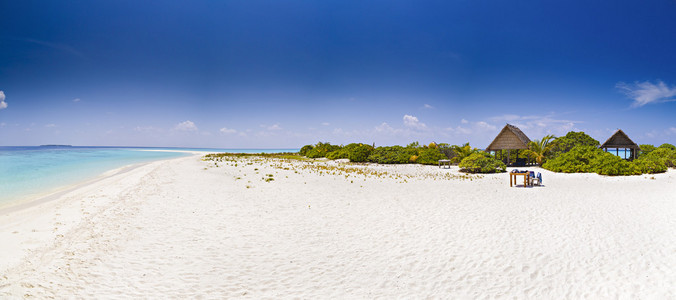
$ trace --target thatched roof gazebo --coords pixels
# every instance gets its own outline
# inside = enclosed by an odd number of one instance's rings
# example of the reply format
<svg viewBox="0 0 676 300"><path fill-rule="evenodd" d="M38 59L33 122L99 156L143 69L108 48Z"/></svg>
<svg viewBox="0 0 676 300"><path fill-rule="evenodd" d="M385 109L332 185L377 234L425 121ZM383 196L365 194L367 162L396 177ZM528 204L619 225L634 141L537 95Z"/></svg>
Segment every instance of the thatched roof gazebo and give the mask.
<svg viewBox="0 0 676 300"><path fill-rule="evenodd" d="M631 154L625 159L633 159L637 158L640 147L635 143L620 129L619 129L599 147L608 153L608 149L615 149L618 156L619 156L619 150L624 148L624 151L629 150Z"/></svg>
<svg viewBox="0 0 676 300"><path fill-rule="evenodd" d="M508 124L505 125L505 126L496 137L489 145L489 146L484 150L488 152L492 151L507 150L518 150L529 149L528 145L531 141L518 127ZM507 160L509 163L509 151L507 154Z"/></svg>

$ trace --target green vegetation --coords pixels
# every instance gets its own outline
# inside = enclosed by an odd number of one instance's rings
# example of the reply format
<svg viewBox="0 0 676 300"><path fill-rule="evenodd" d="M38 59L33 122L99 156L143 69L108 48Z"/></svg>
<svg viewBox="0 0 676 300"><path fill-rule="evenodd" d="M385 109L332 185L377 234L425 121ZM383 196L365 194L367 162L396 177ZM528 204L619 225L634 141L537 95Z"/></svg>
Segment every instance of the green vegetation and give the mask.
<svg viewBox="0 0 676 300"><path fill-rule="evenodd" d="M569 173L596 173L602 175L618 176L619 175L638 175L646 173L650 174L666 172L667 168L676 165L676 151L670 150L666 148L659 148L648 153L633 161L627 161L617 156L593 146L578 145L566 152L544 163L542 167L551 171Z"/></svg>
<svg viewBox="0 0 676 300"><path fill-rule="evenodd" d="M591 162L591 171L601 175L619 176L622 175L638 175L642 174L640 168L635 164L625 160L615 155L602 151L601 153L594 158Z"/></svg>
<svg viewBox="0 0 676 300"><path fill-rule="evenodd" d="M671 144L666 143L661 145L657 148L661 148L670 149L668 150L676 151L676 146L675 146Z"/></svg>
<svg viewBox="0 0 676 300"><path fill-rule="evenodd" d="M492 173L503 172L507 169L504 163L492 157L488 154L483 152L477 152L469 155L462 160L459 165L462 171L470 173Z"/></svg>
<svg viewBox="0 0 676 300"><path fill-rule="evenodd" d="M372 146L361 143L352 143L340 148L334 151L327 154L326 158L334 160L335 159L342 159L346 158L353 162L366 162L369 156L373 150Z"/></svg>
<svg viewBox="0 0 676 300"><path fill-rule="evenodd" d="M299 155L304 156L306 156L308 152L314 148L314 146L312 145L306 145L302 147L299 152Z"/></svg>
<svg viewBox="0 0 676 300"><path fill-rule="evenodd" d="M658 148L654 146L649 144L643 144L639 146L641 149L639 156L647 155L648 154Z"/></svg>
<svg viewBox="0 0 676 300"><path fill-rule="evenodd" d="M599 142L583 132L576 132L570 131L565 136L554 139L552 143L550 151L552 157L555 157L572 150L575 146L592 146L597 147L601 144Z"/></svg>
<svg viewBox="0 0 676 300"><path fill-rule="evenodd" d="M418 153L419 153L417 158L415 162L421 164L433 165L437 165L439 160L443 159L447 159L447 156L440 152L435 146L435 148L431 148L427 147L429 148L424 148L420 149Z"/></svg>
<svg viewBox="0 0 676 300"><path fill-rule="evenodd" d="M567 173L582 173L591 172L591 163L594 158L604 152L603 151L593 146L578 145L570 150L570 151L563 153L555 158L549 160L542 165L542 167L550 171Z"/></svg>
<svg viewBox="0 0 676 300"><path fill-rule="evenodd" d="M341 147L337 145L332 145L329 143L322 143L320 142L314 146L306 152L306 156L309 158L320 158L325 157L331 152L338 150L340 150Z"/></svg>
<svg viewBox="0 0 676 300"><path fill-rule="evenodd" d="M641 145L641 151L638 159L628 161L598 148L599 142L583 132L569 132L564 136L557 138L550 134L538 140L532 140L527 151L506 150L498 151L500 157L510 157L513 163L519 159L525 159L529 163L537 163L547 170L568 173L596 173L609 176L648 174L665 172L669 167L676 167L676 145L664 144L658 147L651 145ZM433 142L426 145L414 142L404 146L393 146L375 147L362 143L354 143L342 146L320 143L313 145L304 145L297 154L263 154L272 157L295 159L317 158L324 157L328 159L348 159L352 162L369 162L383 164L405 164L410 163L436 165L440 159L449 159L454 163L458 163L462 171L470 173L486 173L503 172L506 168L505 164L491 155L471 146L467 143L460 145L438 144Z"/></svg>
<svg viewBox="0 0 676 300"><path fill-rule="evenodd" d="M417 142L413 142L405 147L397 146L374 147L364 143L354 143L343 146L331 145L328 143L319 143L316 145L306 145L302 147L298 154L310 158L326 157L328 159L348 159L352 162L370 162L384 164L402 164L411 163L437 165L439 160L453 158L458 162L469 154L479 152L477 149L473 149L467 144L460 146L451 146L447 144L437 144L433 142L427 145L421 145ZM456 154L460 151L460 155Z"/></svg>
<svg viewBox="0 0 676 300"><path fill-rule="evenodd" d="M409 163L412 156L414 156L418 153L414 149L406 147L398 146L389 146L385 147L376 147L368 158L368 161L371 162L383 164L402 164Z"/></svg>
<svg viewBox="0 0 676 300"><path fill-rule="evenodd" d="M450 160L454 163L458 163L461 162L464 158L468 157L473 154L477 153L482 151L475 148L472 148L469 143L466 143L461 146L455 145L451 146L451 148L455 154L455 156Z"/></svg>
<svg viewBox="0 0 676 300"><path fill-rule="evenodd" d="M526 152L526 154L532 157L536 161L538 165L542 165L542 164L546 159L554 145L551 141L555 139L555 135L547 135L541 139L532 141L528 144L529 148Z"/></svg>

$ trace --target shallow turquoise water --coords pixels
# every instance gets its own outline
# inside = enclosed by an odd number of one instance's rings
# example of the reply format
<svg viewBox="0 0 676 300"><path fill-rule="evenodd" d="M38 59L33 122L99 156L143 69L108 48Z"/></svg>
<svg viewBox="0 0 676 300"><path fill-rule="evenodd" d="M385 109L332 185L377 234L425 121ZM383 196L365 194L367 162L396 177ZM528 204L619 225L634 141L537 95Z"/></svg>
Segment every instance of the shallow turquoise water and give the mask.
<svg viewBox="0 0 676 300"><path fill-rule="evenodd" d="M120 148L98 147L63 147L41 146L39 147L0 147L0 206L16 201L30 198L49 191L95 177L107 171L127 165L190 155L185 153L152 151L140 151L149 149L156 150L183 150L217 152L265 153L276 152L288 152L297 151L297 149L197 149L175 148Z"/></svg>

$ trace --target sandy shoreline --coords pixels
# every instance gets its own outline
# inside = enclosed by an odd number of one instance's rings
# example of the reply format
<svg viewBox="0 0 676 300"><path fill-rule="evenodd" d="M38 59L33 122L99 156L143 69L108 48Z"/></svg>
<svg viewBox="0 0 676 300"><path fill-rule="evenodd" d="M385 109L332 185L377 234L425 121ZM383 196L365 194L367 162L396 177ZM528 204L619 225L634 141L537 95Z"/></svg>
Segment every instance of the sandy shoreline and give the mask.
<svg viewBox="0 0 676 300"><path fill-rule="evenodd" d="M198 155L149 163L78 188L38 205L0 215L0 297L35 297L245 298L419 298L428 297L451 298L511 297L524 298L676 298L676 172L628 177L605 177L594 174L555 174L543 170L545 188L510 188L507 174L466 176L456 171L416 165L384 166L345 166L335 163L286 162L243 158L232 162L203 162Z"/></svg>

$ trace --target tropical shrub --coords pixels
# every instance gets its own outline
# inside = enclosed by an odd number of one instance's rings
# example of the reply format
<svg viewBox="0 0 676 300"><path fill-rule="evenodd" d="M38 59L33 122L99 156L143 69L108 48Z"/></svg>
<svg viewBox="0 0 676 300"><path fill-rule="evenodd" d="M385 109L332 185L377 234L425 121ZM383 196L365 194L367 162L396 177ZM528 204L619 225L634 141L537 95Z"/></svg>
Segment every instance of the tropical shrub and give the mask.
<svg viewBox="0 0 676 300"><path fill-rule="evenodd" d="M332 152L329 152L325 157L331 160L341 159L345 159L348 158L348 154L346 150L343 148L340 149Z"/></svg>
<svg viewBox="0 0 676 300"><path fill-rule="evenodd" d="M646 173L650 174L667 172L665 171L669 168L667 166L666 159L659 157L655 155L645 155L637 159L632 162L641 173Z"/></svg>
<svg viewBox="0 0 676 300"><path fill-rule="evenodd" d="M473 154L481 152L481 151L475 148L471 148L470 143L466 143L461 146L455 145L451 146L452 150L456 155L450 160L454 163L458 163L461 162L465 158Z"/></svg>
<svg viewBox="0 0 676 300"><path fill-rule="evenodd" d="M638 145L641 147L641 152L638 153L638 156L642 156L654 151L654 150L658 148L654 146L649 144Z"/></svg>
<svg viewBox="0 0 676 300"><path fill-rule="evenodd" d="M416 149L401 147L403 146L389 146L387 147L377 147L372 151L367 160L371 162L383 164L402 164L409 163L410 157L417 154Z"/></svg>
<svg viewBox="0 0 676 300"><path fill-rule="evenodd" d="M306 156L308 152L314 148L314 146L312 145L306 145L302 147L299 152L299 155L304 156Z"/></svg>
<svg viewBox="0 0 676 300"><path fill-rule="evenodd" d="M664 148L674 151L676 151L676 146L675 146L671 144L665 143L661 145L657 148Z"/></svg>
<svg viewBox="0 0 676 300"><path fill-rule="evenodd" d="M415 162L421 164L434 165L438 164L438 161L442 159L447 159L446 155L440 152L438 148L437 147L433 148L429 147L428 148L424 148L420 150L416 160Z"/></svg>
<svg viewBox="0 0 676 300"><path fill-rule="evenodd" d="M590 171L602 175L618 176L621 175L640 175L642 170L634 164L627 161L615 155L602 151L599 152L590 162Z"/></svg>
<svg viewBox="0 0 676 300"><path fill-rule="evenodd" d="M364 162L368 161L368 158L374 149L371 145L361 143L357 144L358 143L354 143L346 146L344 148L348 154L348 158L353 162Z"/></svg>
<svg viewBox="0 0 676 300"><path fill-rule="evenodd" d="M337 145L332 145L329 143L324 143L320 142L314 146L311 150L307 151L306 156L309 158L316 158L325 157L331 152L338 150L340 150L341 147Z"/></svg>
<svg viewBox="0 0 676 300"><path fill-rule="evenodd" d="M492 173L503 172L507 169L504 163L490 156L489 154L481 152L476 152L478 153L473 153L463 159L459 164L460 169L465 172L472 173Z"/></svg>
<svg viewBox="0 0 676 300"><path fill-rule="evenodd" d="M533 158L538 165L542 165L542 164L546 159L550 152L550 151L554 145L550 142L556 137L553 135L547 135L541 139L532 141L529 144L529 149L525 151L527 155Z"/></svg>
<svg viewBox="0 0 676 300"><path fill-rule="evenodd" d="M547 161L541 167L554 172L573 173L581 173L592 172L591 165L592 160L604 152L595 146L583 145L578 145L554 158Z"/></svg>
<svg viewBox="0 0 676 300"><path fill-rule="evenodd" d="M565 136L557 138L552 141L552 147L550 150L552 157L555 157L572 150L575 146L592 146L596 147L600 145L599 141L596 140L591 137L583 132L576 132L570 131Z"/></svg>
<svg viewBox="0 0 676 300"><path fill-rule="evenodd" d="M659 161L663 162L667 167L676 167L676 151L665 148L660 147L646 155L641 157L641 159L647 159Z"/></svg>

